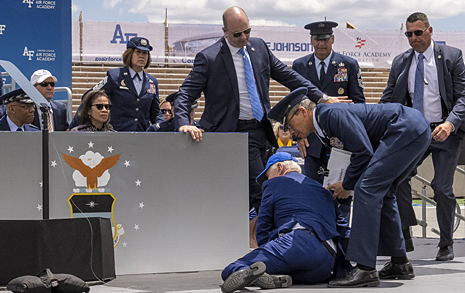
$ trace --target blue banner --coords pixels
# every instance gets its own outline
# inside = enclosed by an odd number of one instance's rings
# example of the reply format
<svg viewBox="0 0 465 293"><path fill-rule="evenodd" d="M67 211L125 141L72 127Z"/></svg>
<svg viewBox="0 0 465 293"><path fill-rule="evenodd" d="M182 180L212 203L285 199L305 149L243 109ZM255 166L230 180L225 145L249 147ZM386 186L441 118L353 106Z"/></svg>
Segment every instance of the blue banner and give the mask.
<svg viewBox="0 0 465 293"><path fill-rule="evenodd" d="M0 60L6 60L16 65L29 80L34 71L41 69L48 69L58 80L56 87L72 87L71 30L71 0L0 0ZM55 93L54 99L67 99L66 92ZM7 83L11 82L10 78L3 78ZM6 71L1 66L0 71Z"/></svg>

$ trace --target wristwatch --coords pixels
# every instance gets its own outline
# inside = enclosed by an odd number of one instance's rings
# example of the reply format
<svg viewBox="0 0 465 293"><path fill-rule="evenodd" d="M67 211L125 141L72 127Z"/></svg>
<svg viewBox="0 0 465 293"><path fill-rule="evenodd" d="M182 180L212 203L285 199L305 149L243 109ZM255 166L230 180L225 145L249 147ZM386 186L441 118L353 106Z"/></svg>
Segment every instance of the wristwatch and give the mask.
<svg viewBox="0 0 465 293"><path fill-rule="evenodd" d="M325 94L324 94L320 100L318 100L318 104L326 103L329 99L329 96Z"/></svg>

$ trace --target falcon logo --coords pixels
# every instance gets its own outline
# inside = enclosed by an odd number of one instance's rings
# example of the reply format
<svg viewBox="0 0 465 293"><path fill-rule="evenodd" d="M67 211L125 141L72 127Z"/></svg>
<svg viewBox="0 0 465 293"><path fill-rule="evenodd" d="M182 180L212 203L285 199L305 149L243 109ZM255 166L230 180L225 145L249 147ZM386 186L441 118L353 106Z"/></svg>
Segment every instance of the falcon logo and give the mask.
<svg viewBox="0 0 465 293"><path fill-rule="evenodd" d="M92 151L88 151L84 154L77 158L64 154L62 154L65 161L71 168L75 169L73 176L76 186L83 186L87 187L87 190L96 189L100 186L106 186L110 178L108 170L114 166L120 158L120 154L107 158L105 158L98 153L93 153Z"/></svg>
<svg viewBox="0 0 465 293"><path fill-rule="evenodd" d="M29 8L33 7L30 5L34 4L34 0L23 0L22 4L23 3L24 3L28 4L28 8Z"/></svg>

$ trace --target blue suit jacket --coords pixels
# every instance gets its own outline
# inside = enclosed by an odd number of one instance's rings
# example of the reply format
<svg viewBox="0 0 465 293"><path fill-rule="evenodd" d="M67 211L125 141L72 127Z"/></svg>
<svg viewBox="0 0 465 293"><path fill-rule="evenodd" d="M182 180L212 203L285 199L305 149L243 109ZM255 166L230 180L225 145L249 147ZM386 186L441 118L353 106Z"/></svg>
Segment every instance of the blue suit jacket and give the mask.
<svg viewBox="0 0 465 293"><path fill-rule="evenodd" d="M324 104L319 104L315 109L315 116L321 129L326 137L336 137L344 142L344 149L352 152L351 160L342 183L343 187L347 190L353 190L358 179L371 162L372 163L402 149L430 128L429 122L424 118L422 113L415 109L403 106L399 104L341 104L328 105ZM395 161L390 165L385 168L395 168ZM371 160L376 151L376 160Z"/></svg>
<svg viewBox="0 0 465 293"><path fill-rule="evenodd" d="M463 122L465 119L465 68L463 60L462 51L459 49L434 42L434 53L438 76L439 89L442 101L444 118L454 126L457 131L460 128L465 131L465 125ZM380 103L393 102L400 103L408 106L412 106L411 98L408 89L408 75L412 59L414 55L414 51L412 48L395 57L392 64L387 86L380 100Z"/></svg>
<svg viewBox="0 0 465 293"><path fill-rule="evenodd" d="M159 109L158 88L158 82L156 78L145 72L141 91L138 96L128 68L124 67L107 70L107 76L92 89L103 89L110 99L112 104L111 115L111 124L116 131L146 131L150 124L165 121ZM72 128L80 124L76 114L69 128Z"/></svg>
<svg viewBox="0 0 465 293"><path fill-rule="evenodd" d="M321 83L317 74L316 67L319 60L312 54L300 58L295 60L292 67L296 71L315 85L324 93L329 96L347 96L356 103L365 103L365 98L363 92L363 84L360 67L356 60L333 51L331 57L329 66L324 80ZM319 158L321 153L322 144L315 134L310 134L308 138L309 146L307 149L307 155ZM343 75L345 71L346 76Z"/></svg>
<svg viewBox="0 0 465 293"><path fill-rule="evenodd" d="M291 172L283 176L273 178L264 182L262 187L263 191L263 195L257 223L257 243L261 245L277 237L280 232L287 232L291 231L293 226L297 223L308 229L313 229L322 241L335 238L342 235L344 238L348 238L350 234L350 229L347 223L343 219L337 226L336 209L335 202L332 198L332 193L325 189L316 181L296 172Z"/></svg>
<svg viewBox="0 0 465 293"><path fill-rule="evenodd" d="M63 103L51 100L50 102L53 113L54 131L65 131L68 127L67 115L67 111L66 107ZM36 108L34 115L34 119L32 125L34 125L40 129L41 122L41 118L38 113L37 109Z"/></svg>
<svg viewBox="0 0 465 293"><path fill-rule="evenodd" d="M175 100L175 128L177 129L181 126L190 124L189 117L192 102L199 97L203 90L205 98L205 108L199 124L205 131L214 132L231 132L235 131L239 116L239 97L237 77L231 53L225 39L222 38L217 42L196 55L193 69L183 83ZM308 87L308 97L314 101L318 101L324 94L312 84L280 61L273 55L264 41L258 38L250 38L247 49L253 69L258 92L266 114L270 110L269 89L270 77L292 90L302 86ZM277 146L270 124L267 131L267 138L272 144Z"/></svg>
<svg viewBox="0 0 465 293"><path fill-rule="evenodd" d="M0 120L0 131L11 131L11 130L8 123L6 119L7 115L4 115ZM33 125L29 124L24 124L23 126L25 131L40 131L40 129Z"/></svg>

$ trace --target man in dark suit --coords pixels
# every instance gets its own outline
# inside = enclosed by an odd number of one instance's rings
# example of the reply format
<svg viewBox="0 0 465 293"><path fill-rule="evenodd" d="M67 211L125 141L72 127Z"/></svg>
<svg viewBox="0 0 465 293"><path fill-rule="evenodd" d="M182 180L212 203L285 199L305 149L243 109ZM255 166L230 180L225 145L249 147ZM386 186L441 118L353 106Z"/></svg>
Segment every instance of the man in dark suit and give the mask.
<svg viewBox="0 0 465 293"><path fill-rule="evenodd" d="M376 286L380 284L379 278L395 278L410 279L414 277L413 268L407 259L398 210L394 193L398 184L413 170L427 148L431 140L429 123L419 111L397 104L350 104L316 105L306 97L306 89L302 88L293 92L277 104L269 113L269 117L290 127L291 134L299 138L306 138L312 132L316 132L323 142L328 143L331 138L336 137L344 142L344 149L351 152L351 158L342 181L332 184L326 188L334 190L334 197L347 198L352 190L354 191L354 206L351 232L346 259L357 263L357 266L342 279L330 281L328 287L353 287ZM375 268L377 255L391 256L391 261L378 273Z"/></svg>
<svg viewBox="0 0 465 293"><path fill-rule="evenodd" d="M311 43L314 49L314 53L300 58L294 61L293 65L293 69L317 86L322 92L330 96L348 96L354 103L365 103L365 98L363 92L363 83L360 68L356 60L333 51L332 46L334 42L333 28L338 26L337 22L327 21L318 21L306 25L304 28L310 30L311 38ZM299 140L298 145L301 153L301 157L305 158L304 171L305 175L323 184L324 175L327 165L331 148L325 147L317 137L315 133L311 133L307 139ZM347 220L349 220L350 213L351 197L339 200L341 204L340 208ZM333 143L336 147L342 145L339 143Z"/></svg>
<svg viewBox="0 0 465 293"><path fill-rule="evenodd" d="M31 82L36 88L51 105L50 115L51 119L49 127L49 123L46 123L50 130L55 131L64 131L68 128L67 115L67 110L65 104L52 100L55 93L55 86L58 79L47 70L41 69L34 72L31 77ZM43 126L40 108L35 110L34 121L31 123L40 129L42 129Z"/></svg>
<svg viewBox="0 0 465 293"><path fill-rule="evenodd" d="M407 19L406 24L407 32L405 33L412 48L396 57L393 61L387 86L380 101L381 103L394 102L413 107L421 111L430 123L433 139L419 164L431 153L435 172L431 185L434 192L434 199L437 203L436 213L440 231L439 250L436 257L438 261L452 260L454 256L453 251L453 229L456 200L452 189L455 170L462 147L462 143L465 127L463 123L465 116L465 68L461 50L432 41L433 30L425 14L418 12L410 15ZM409 226L417 225L416 218L412 206L411 188L409 182L411 177L417 173L415 169L407 180L400 185L396 195L398 200L403 230L411 250L413 250L413 243L410 238Z"/></svg>
<svg viewBox="0 0 465 293"><path fill-rule="evenodd" d="M303 86L307 87L309 91L309 97L316 102L334 102L339 100L326 96L312 84L280 61L272 54L264 41L257 38L249 38L251 30L246 13L240 7L232 7L223 12L223 26L224 37L217 42L196 55L193 69L183 83L175 100L175 129L184 132L189 132L194 140L201 141L203 131L212 132L248 132L249 156L249 189L250 207L254 207L258 212L261 196L261 189L254 179L263 171L266 160L266 148L267 140L272 146L278 147L271 124L267 118L267 114L270 109L269 90L270 77L274 79L291 89ZM193 101L200 97L202 90L205 97L205 108L198 127L190 125L189 115Z"/></svg>
<svg viewBox="0 0 465 293"><path fill-rule="evenodd" d="M31 124L34 118L34 112L35 104L33 100L21 89L17 89L6 94L0 97L7 110L7 115L3 116L0 120L0 131L40 131L37 127Z"/></svg>
<svg viewBox="0 0 465 293"><path fill-rule="evenodd" d="M330 277L335 267L338 244L348 239L350 232L350 228L345 220L337 221L337 204L332 198L332 194L317 182L301 174L301 169L296 159L286 152L279 152L270 157L264 171L257 177L257 181L263 184L263 197L259 214L257 229L257 239L260 247L227 266L222 273L223 282L222 292L231 292L244 287L253 281L255 285L265 289L288 287L293 283L310 284L323 282ZM250 266L253 271L252 277L246 276Z"/></svg>

